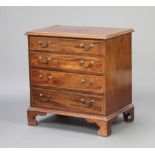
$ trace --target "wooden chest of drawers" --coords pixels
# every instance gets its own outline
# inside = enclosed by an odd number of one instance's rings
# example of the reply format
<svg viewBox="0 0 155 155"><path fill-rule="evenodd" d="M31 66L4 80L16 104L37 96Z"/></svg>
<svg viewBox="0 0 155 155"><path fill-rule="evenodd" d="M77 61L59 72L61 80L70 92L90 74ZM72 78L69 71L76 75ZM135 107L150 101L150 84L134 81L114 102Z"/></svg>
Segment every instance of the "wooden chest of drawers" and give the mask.
<svg viewBox="0 0 155 155"><path fill-rule="evenodd" d="M131 54L131 34L134 29L107 28L95 27L87 27L65 26L58 25L47 28L31 31L26 33L28 36L29 56L30 84L31 102L27 112L28 120L28 125L36 125L36 121L35 117L38 115L45 115L48 113L85 118L89 123L96 123L99 127L98 134L101 136L108 136L111 132L110 127L113 121L118 115L122 113L126 122L132 122L134 119L134 107L132 103Z"/></svg>

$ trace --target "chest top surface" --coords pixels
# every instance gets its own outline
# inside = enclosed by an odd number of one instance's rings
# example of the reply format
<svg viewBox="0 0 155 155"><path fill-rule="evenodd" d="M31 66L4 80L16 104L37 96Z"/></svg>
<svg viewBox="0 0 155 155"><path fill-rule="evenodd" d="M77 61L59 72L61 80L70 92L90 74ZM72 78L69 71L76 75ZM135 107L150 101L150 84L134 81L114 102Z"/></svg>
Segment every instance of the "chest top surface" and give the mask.
<svg viewBox="0 0 155 155"><path fill-rule="evenodd" d="M118 28L100 27L95 27L77 26L73 26L57 25L53 25L55 26L51 26L51 27L34 30L27 32L26 35L41 36L61 37L77 38L94 39L102 39L104 40L112 38L125 34L130 33L134 31L132 28Z"/></svg>

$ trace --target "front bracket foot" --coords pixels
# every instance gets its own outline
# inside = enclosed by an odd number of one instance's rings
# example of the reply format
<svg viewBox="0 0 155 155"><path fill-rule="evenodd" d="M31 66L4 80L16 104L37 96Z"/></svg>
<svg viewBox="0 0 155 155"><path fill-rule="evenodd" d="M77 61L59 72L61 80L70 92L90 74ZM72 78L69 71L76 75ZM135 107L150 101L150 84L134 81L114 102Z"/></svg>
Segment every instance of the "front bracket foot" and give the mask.
<svg viewBox="0 0 155 155"><path fill-rule="evenodd" d="M28 108L27 113L28 125L32 126L36 126L37 125L36 116L39 115L43 116L47 114L46 112L42 112L29 109Z"/></svg>
<svg viewBox="0 0 155 155"><path fill-rule="evenodd" d="M109 136L111 134L111 130L110 125L111 125L111 121L100 120L99 118L99 120L95 119L87 119L85 120L89 123L96 123L99 127L99 128L97 132L99 136Z"/></svg>

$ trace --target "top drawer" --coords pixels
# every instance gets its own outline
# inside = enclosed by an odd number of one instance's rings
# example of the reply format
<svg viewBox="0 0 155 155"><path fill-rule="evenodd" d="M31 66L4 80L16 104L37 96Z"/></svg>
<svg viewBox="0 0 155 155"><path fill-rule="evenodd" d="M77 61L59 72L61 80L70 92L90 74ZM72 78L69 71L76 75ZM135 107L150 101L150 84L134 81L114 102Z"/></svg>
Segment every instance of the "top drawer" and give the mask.
<svg viewBox="0 0 155 155"><path fill-rule="evenodd" d="M74 39L58 38L46 37L42 37L30 36L29 39L29 49L32 51L37 51L35 50L42 51L49 51L58 53L80 54L98 55L104 55L105 47L104 41L96 40L86 40Z"/></svg>

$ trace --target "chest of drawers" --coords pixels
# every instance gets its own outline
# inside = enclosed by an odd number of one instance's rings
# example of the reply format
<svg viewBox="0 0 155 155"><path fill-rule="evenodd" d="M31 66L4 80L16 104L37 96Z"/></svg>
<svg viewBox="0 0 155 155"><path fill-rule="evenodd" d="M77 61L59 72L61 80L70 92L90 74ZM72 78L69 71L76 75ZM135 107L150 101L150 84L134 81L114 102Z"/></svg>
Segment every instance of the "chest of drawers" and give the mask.
<svg viewBox="0 0 155 155"><path fill-rule="evenodd" d="M132 103L131 54L131 36L134 29L113 28L91 27L69 26L56 25L48 28L31 31L26 33L28 36L29 58L30 89L30 106L27 111L28 120L28 124L33 126L37 124L36 119L36 115L46 115L47 113L63 115L83 118L90 123L95 123L99 126L98 135L103 136L108 136L111 132L110 127L112 123L117 117L119 114L123 114L125 122L132 122L134 119L134 107Z"/></svg>

